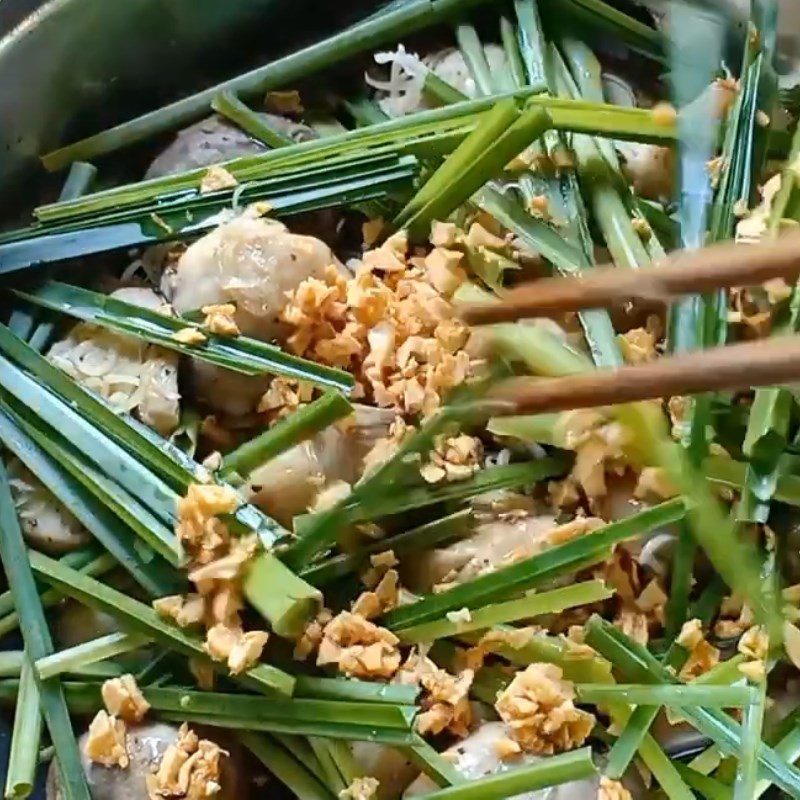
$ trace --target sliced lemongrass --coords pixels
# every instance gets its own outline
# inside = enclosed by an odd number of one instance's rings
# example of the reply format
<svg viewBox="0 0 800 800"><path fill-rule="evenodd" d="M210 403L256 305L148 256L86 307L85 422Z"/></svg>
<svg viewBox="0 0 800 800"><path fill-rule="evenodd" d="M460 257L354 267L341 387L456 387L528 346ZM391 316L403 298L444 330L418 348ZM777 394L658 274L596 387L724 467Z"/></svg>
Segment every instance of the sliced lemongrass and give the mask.
<svg viewBox="0 0 800 800"><path fill-rule="evenodd" d="M447 105L465 101L465 96L457 89L437 75L430 69L425 75L423 86L423 95L427 98L435 101L439 104Z"/></svg>
<svg viewBox="0 0 800 800"><path fill-rule="evenodd" d="M347 702L382 703L397 705L413 705L419 690L414 686L398 684L379 684L374 682L342 678L328 678L300 675L295 678L295 697L310 699Z"/></svg>
<svg viewBox="0 0 800 800"><path fill-rule="evenodd" d="M268 735L272 738L299 761L324 785L325 783L325 777L321 767L306 737L282 733L274 733Z"/></svg>
<svg viewBox="0 0 800 800"><path fill-rule="evenodd" d="M444 219L495 176L517 155L552 126L553 122L548 113L540 108L532 106L521 112L518 118L505 125L499 132L476 129L482 142L486 136L494 135L495 139L484 145L477 158L471 155L468 148L455 150L440 169L458 169L457 178L444 181L437 170L427 183L435 185L436 191L431 199L410 215L405 211L401 212L399 224L407 228L411 237L427 238L430 225L434 220ZM465 140L464 144L474 144Z"/></svg>
<svg viewBox="0 0 800 800"><path fill-rule="evenodd" d="M554 456L533 461L486 468L478 471L472 478L434 485L408 488L396 498L379 498L373 503L367 498L356 505L354 509L348 512L348 522L352 523L401 513L442 503L463 501L489 492L535 485L541 480L565 474L569 466L569 458ZM302 525L296 530L299 535L304 534Z"/></svg>
<svg viewBox="0 0 800 800"><path fill-rule="evenodd" d="M362 96L350 99L346 98L341 101L342 106L353 118L358 126L365 126L377 124L387 121L388 117L382 110L378 104L366 96Z"/></svg>
<svg viewBox="0 0 800 800"><path fill-rule="evenodd" d="M491 95L497 88L494 84L482 43L474 26L468 23L460 23L455 28L455 35L460 51L481 95Z"/></svg>
<svg viewBox="0 0 800 800"><path fill-rule="evenodd" d="M10 650L0 652L0 677L4 678L13 677L19 677L25 661L24 651L20 650Z"/></svg>
<svg viewBox="0 0 800 800"><path fill-rule="evenodd" d="M307 624L322 607L323 601L322 593L304 580L296 575L274 555L269 552L261 552L249 562L242 585L248 600L270 623L273 631L280 636L294 640L302 634Z"/></svg>
<svg viewBox="0 0 800 800"><path fill-rule="evenodd" d="M540 326L515 323L502 323L490 327L491 341L500 353L516 361L522 361L533 374L549 377L560 377L584 372L592 368L591 362L580 352L572 348L549 331Z"/></svg>
<svg viewBox="0 0 800 800"><path fill-rule="evenodd" d="M35 784L42 725L39 692L34 671L29 659L25 658L21 672L13 726L10 751L7 764L4 797L9 800L28 797L32 792Z"/></svg>
<svg viewBox="0 0 800 800"><path fill-rule="evenodd" d="M264 766L300 800L336 800L336 796L303 765L302 761L296 759L290 750L284 748L270 735L243 730L237 732L237 736L247 749L251 751Z"/></svg>
<svg viewBox="0 0 800 800"><path fill-rule="evenodd" d="M339 797L346 789L347 785L337 766L330 749L328 740L317 737L311 736L308 741L322 769L325 778L325 782L327 786L335 796Z"/></svg>
<svg viewBox="0 0 800 800"><path fill-rule="evenodd" d="M610 778L618 780L624 776L637 751L641 746L661 708L657 705L641 706L634 709L617 740L610 749L604 772Z"/></svg>
<svg viewBox="0 0 800 800"><path fill-rule="evenodd" d="M106 477L66 442L54 429L36 425L22 416L23 409L9 398L5 403L0 404L0 411L5 412L5 417L16 423L18 432L23 432L28 438L23 455L29 458L22 458L30 468L29 461L40 467L34 473L44 472L47 479L42 482L55 484L62 495L67 493L64 484L65 472L75 481L79 482L102 506L123 522L127 529L136 533L147 547L164 558L173 566L179 566L184 560L183 548L172 530L166 526L131 494ZM153 555L148 558L140 558L137 567L137 573L147 566L146 562L153 561ZM116 552L111 539L107 538L102 542L112 554ZM129 554L130 548L120 550L136 559L136 552ZM0 415L0 426L5 422ZM51 458L48 462L43 451ZM75 503L64 503L69 506Z"/></svg>
<svg viewBox="0 0 800 800"><path fill-rule="evenodd" d="M0 558L14 598L16 610L20 617L27 658L37 660L53 653L53 647L14 505L5 466L0 463ZM64 696L58 679L42 682L37 679L40 707L56 750L62 776L61 790L65 800L91 800Z"/></svg>
<svg viewBox="0 0 800 800"><path fill-rule="evenodd" d="M702 797L708 800L731 800L731 789L727 784L703 774L680 761L676 760L674 764L680 775L689 786ZM755 794L754 798L759 796Z"/></svg>
<svg viewBox="0 0 800 800"><path fill-rule="evenodd" d="M498 800L537 790L592 777L596 772L591 755L591 748L587 747L544 759L531 766L518 766L502 772L434 791L426 795L427 800Z"/></svg>
<svg viewBox="0 0 800 800"><path fill-rule="evenodd" d="M611 661L626 679L659 684L675 682L674 676L644 648L637 645L621 632L597 616L593 616L585 627L587 643ZM683 707L680 713L702 733L710 738L725 754L737 757L741 750L742 734L741 726L728 715L717 709L693 707ZM800 771L785 762L773 749L762 743L756 748L759 768L763 774L791 795L800 794Z"/></svg>
<svg viewBox="0 0 800 800"><path fill-rule="evenodd" d="M733 800L750 800L755 799L759 768L756 756L758 747L762 740L762 732L766 700L766 677L755 685L747 687L753 696L752 702L744 710L742 725L741 747L734 785Z"/></svg>
<svg viewBox="0 0 800 800"><path fill-rule="evenodd" d="M246 442L225 456L219 471L222 477L229 480L235 478L246 478L252 470L351 413L352 407L345 397L334 391L328 391L321 397L278 422L272 427L253 439Z"/></svg>
<svg viewBox="0 0 800 800"><path fill-rule="evenodd" d="M498 624L533 618L545 614L557 614L569 608L598 602L613 596L614 591L607 588L603 581L593 580L539 593L529 593L521 598L503 603L493 604L468 612L469 619L452 621L448 618L407 628L393 629L403 643L428 642L470 631L482 630Z"/></svg>
<svg viewBox="0 0 800 800"><path fill-rule="evenodd" d="M682 519L687 510L681 500L671 500L638 513L624 520L610 524L569 542L549 548L543 552L467 582L440 593L427 596L414 603L394 609L384 616L384 624L397 629L431 621L450 611L456 611L462 608L474 608L486 603L505 598L542 584L557 577L577 571L603 559L617 543L639 536L653 528Z"/></svg>
<svg viewBox="0 0 800 800"><path fill-rule="evenodd" d="M465 778L455 766L418 734L414 734L412 744L398 748L406 757L409 761L417 767L439 787L454 786L465 782Z"/></svg>
<svg viewBox="0 0 800 800"><path fill-rule="evenodd" d="M393 536L373 542L351 553L341 553L314 564L300 571L300 576L315 586L322 586L334 580L356 572L368 562L370 555L391 550L397 555L411 551L416 553L431 549L444 542L454 538L467 535L471 531L474 517L471 509L464 509Z"/></svg>
<svg viewBox="0 0 800 800"><path fill-rule="evenodd" d="M16 295L29 301L89 322L141 339L230 370L250 375L269 373L309 382L313 384L348 391L354 386L354 378L343 371L322 366L284 352L276 346L242 336L232 337L216 336L204 330L205 341L196 345L183 344L174 336L189 325L186 320L165 315L122 300L75 286L54 281L48 281L29 293L14 289Z"/></svg>
<svg viewBox="0 0 800 800"><path fill-rule="evenodd" d="M614 700L638 706L665 706L676 708L687 706L697 706L727 708L742 708L750 705L753 701L753 694L747 686L679 685L654 686L650 684L627 684L601 685L581 684L576 686L577 697L583 702L599 704Z"/></svg>
<svg viewBox="0 0 800 800"><path fill-rule="evenodd" d="M259 114L253 111L238 98L234 92L227 90L216 94L211 103L211 108L219 114L232 122L251 137L272 148L287 146L293 143L290 138L281 134L268 125Z"/></svg>
<svg viewBox="0 0 800 800"><path fill-rule="evenodd" d="M35 668L41 680L46 680L54 676L67 672L74 672L76 668L83 667L129 652L139 649L149 643L150 639L143 634L115 632L64 650L52 654L36 661Z"/></svg>
<svg viewBox="0 0 800 800"><path fill-rule="evenodd" d="M210 660L204 650L202 640L198 637L187 634L176 626L163 621L153 609L129 596L59 563L39 553L31 551L29 557L31 568L43 579L63 593L82 603L106 612L120 621L128 628L187 655L199 658L226 673L224 666ZM239 680L265 691L291 695L294 687L294 679L286 673L270 665L261 663L239 676Z"/></svg>
<svg viewBox="0 0 800 800"><path fill-rule="evenodd" d="M800 726L796 723L779 741L774 744L774 751L788 763L795 764L800 757ZM760 797L771 787L772 782L768 780L762 780L757 783L754 798Z"/></svg>

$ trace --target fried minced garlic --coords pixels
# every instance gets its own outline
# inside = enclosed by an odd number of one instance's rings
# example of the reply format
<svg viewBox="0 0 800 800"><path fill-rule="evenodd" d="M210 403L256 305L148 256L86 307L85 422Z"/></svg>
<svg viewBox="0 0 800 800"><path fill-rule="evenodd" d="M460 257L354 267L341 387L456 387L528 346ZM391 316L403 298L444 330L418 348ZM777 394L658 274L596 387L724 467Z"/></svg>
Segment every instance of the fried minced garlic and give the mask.
<svg viewBox="0 0 800 800"><path fill-rule="evenodd" d="M679 677L684 680L692 680L707 672L719 662L720 651L709 643L704 636L700 619L693 619L685 622L675 642L689 652L689 656L680 671Z"/></svg>
<svg viewBox="0 0 800 800"><path fill-rule="evenodd" d="M303 632L296 642L293 654L293 658L300 661L304 660L318 649L323 637L324 627L334 618L332 613L329 609L323 608L312 621L307 624Z"/></svg>
<svg viewBox="0 0 800 800"><path fill-rule="evenodd" d="M239 496L232 488L211 484L191 484L185 497L179 499L176 532L188 555L189 579L195 584L196 592L185 597L171 596L154 601L153 606L160 616L174 620L181 627L197 624L204 624L208 633L203 647L213 660L225 662L231 673L236 674L249 670L258 662L268 638L265 631L243 631L240 615L244 603L240 584L246 565L257 551L259 544L256 536L234 538L219 515L232 513L241 503Z"/></svg>
<svg viewBox="0 0 800 800"><path fill-rule="evenodd" d="M475 645L459 654L459 663L475 672L482 667L487 655L504 647L518 650L530 643L534 635L542 629L532 626L522 628L505 628L491 629L484 633Z"/></svg>
<svg viewBox="0 0 800 800"><path fill-rule="evenodd" d="M241 332L234 318L236 311L236 306L232 304L214 304L201 307L201 311L206 316L202 325L212 333L220 336L233 337L239 336Z"/></svg>
<svg viewBox="0 0 800 800"><path fill-rule="evenodd" d="M207 341L207 337L199 329L192 327L186 327L177 331L171 335L172 339L182 344L193 345L201 344Z"/></svg>
<svg viewBox="0 0 800 800"><path fill-rule="evenodd" d="M201 179L200 188L200 194L204 194L227 189L234 188L238 185L238 181L230 172L220 165L213 165L206 170Z"/></svg>
<svg viewBox="0 0 800 800"><path fill-rule="evenodd" d="M89 726L88 735L84 750L86 756L91 762L100 764L107 767L119 767L126 770L129 765L130 761L127 749L126 734L126 726L123 720L115 718L102 709L96 715Z"/></svg>
<svg viewBox="0 0 800 800"><path fill-rule="evenodd" d="M336 664L340 672L350 677L387 679L394 676L401 664L401 655L398 648L399 640L393 633L376 625L358 614L343 611L325 625L318 651L317 664L321 666L332 664Z"/></svg>
<svg viewBox="0 0 800 800"><path fill-rule="evenodd" d="M631 442L631 433L618 422L611 421L600 411L587 409L560 413L553 431L554 443L566 449L574 450L576 454L575 462L570 476L583 490L590 499L604 497L607 491L606 480L607 472L621 473L625 469L626 461L625 449Z"/></svg>
<svg viewBox="0 0 800 800"><path fill-rule="evenodd" d="M660 499L668 499L676 496L679 492L677 488L663 467L644 467L639 475L633 494L635 498L642 499L652 495Z"/></svg>
<svg viewBox="0 0 800 800"><path fill-rule="evenodd" d="M289 294L281 318L294 329L287 343L295 354L311 357L318 362L350 370L356 376L358 394L372 399L378 406L394 408L403 413L428 415L440 407L442 394L465 381L473 372L473 363L464 348L469 334L468 328L456 318L452 304L433 283L424 259L407 258L407 243L404 234L395 234L380 247L366 252L349 279L334 266L329 267L323 280L311 277ZM445 258L441 253L430 263L456 275L455 256Z"/></svg>
<svg viewBox="0 0 800 800"><path fill-rule="evenodd" d="M200 738L185 724L180 727L177 741L166 749L157 770L146 777L146 784L149 800L161 800L161 798L185 798L185 800L205 800L221 792L221 757L229 755L212 741Z"/></svg>
<svg viewBox="0 0 800 800"><path fill-rule="evenodd" d="M498 697L495 707L502 720L509 726L512 736L526 752L538 755L549 755L570 750L581 745L587 739L595 721L594 715L574 707L574 686L570 681L564 680L561 668L551 664L534 663L518 673L509 685Z"/></svg>
<svg viewBox="0 0 800 800"><path fill-rule="evenodd" d="M617 337L624 360L629 364L636 365L648 362L656 358L658 354L656 348L657 341L654 332L644 328L635 328Z"/></svg>
<svg viewBox="0 0 800 800"><path fill-rule="evenodd" d="M649 639L649 626L647 617L644 613L628 608L623 608L618 613L614 620L613 624L634 641L641 645L646 646Z"/></svg>
<svg viewBox="0 0 800 800"><path fill-rule="evenodd" d="M372 619L396 607L399 594L399 577L397 571L393 569L388 569L373 590L363 592L352 605L352 613L363 617L368 620Z"/></svg>
<svg viewBox="0 0 800 800"><path fill-rule="evenodd" d="M763 681L766 676L766 669L765 662L760 659L756 659L739 664L737 668L749 681L756 683Z"/></svg>
<svg viewBox="0 0 800 800"><path fill-rule="evenodd" d="M239 674L250 669L258 663L268 638L268 634L263 631L251 631L245 632L241 629L221 623L217 623L208 630L203 648L213 660L226 662L229 670L232 674Z"/></svg>
<svg viewBox="0 0 800 800"><path fill-rule="evenodd" d="M624 786L621 782L607 778L606 776L601 776L598 791L597 800L632 800L632 795Z"/></svg>
<svg viewBox="0 0 800 800"><path fill-rule="evenodd" d="M569 522L565 523L554 528L546 534L546 540L549 545L554 546L562 544L597 530L606 524L603 520L597 517L589 517L579 516Z"/></svg>
<svg viewBox="0 0 800 800"><path fill-rule="evenodd" d="M376 797L379 786L379 780L373 777L356 777L347 788L339 792L338 797L342 800L372 800Z"/></svg>
<svg viewBox="0 0 800 800"><path fill-rule="evenodd" d="M106 680L103 684L101 690L102 699L109 714L129 722L138 722L142 720L150 708L149 702L145 699L134 678L131 674L125 674L120 677Z"/></svg>
<svg viewBox="0 0 800 800"><path fill-rule="evenodd" d="M416 729L423 735L436 735L446 730L458 736L464 737L468 735L472 716L468 698L468 694L474 678L473 670L465 669L455 676L440 668L426 656L416 652L412 652L395 677L395 681L404 685L412 685L421 688L423 692L419 702L422 710L416 720Z"/></svg>
<svg viewBox="0 0 800 800"><path fill-rule="evenodd" d="M272 380L268 389L262 396L257 407L257 411L265 414L270 425L297 410L312 399L314 390L313 385L307 382L276 376Z"/></svg>
<svg viewBox="0 0 800 800"><path fill-rule="evenodd" d="M429 460L420 467L420 472L425 481L432 484L444 481L456 481L468 479L480 469L483 458L483 447L479 438L463 434L455 436L441 435L435 438L433 450L429 453Z"/></svg>
<svg viewBox="0 0 800 800"><path fill-rule="evenodd" d="M754 625L755 620L753 612L739 597L733 595L723 598L720 608L720 615L714 626L714 632L717 637L725 639L738 637Z"/></svg>
<svg viewBox="0 0 800 800"><path fill-rule="evenodd" d="M767 633L763 626L753 626L742 635L738 643L737 648L738 652L753 660L765 660L769 649L769 638Z"/></svg>

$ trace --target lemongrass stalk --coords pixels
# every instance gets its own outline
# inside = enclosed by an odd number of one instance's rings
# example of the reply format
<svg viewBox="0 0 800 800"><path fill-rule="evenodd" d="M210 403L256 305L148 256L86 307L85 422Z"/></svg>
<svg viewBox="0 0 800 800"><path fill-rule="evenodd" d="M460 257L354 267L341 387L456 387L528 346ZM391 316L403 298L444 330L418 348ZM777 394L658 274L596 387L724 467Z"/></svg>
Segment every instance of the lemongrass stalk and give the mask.
<svg viewBox="0 0 800 800"><path fill-rule="evenodd" d="M800 758L800 725L795 725L784 737L774 744L774 751L788 763L795 764ZM771 787L772 782L768 780L762 780L757 783L755 791L754 798L759 798Z"/></svg>
<svg viewBox="0 0 800 800"><path fill-rule="evenodd" d="M217 668L224 670L224 666L209 660L201 640L162 620L152 608L118 591L36 552L29 552L30 567L43 579L65 594L89 606L105 611L121 621L126 626L191 657L197 657ZM266 664L259 664L242 675L239 679L264 691L276 691L282 694L291 694L294 686L294 679L283 671ZM40 657L50 653L42 653Z"/></svg>
<svg viewBox="0 0 800 800"><path fill-rule="evenodd" d="M272 89L276 89L319 72L358 53L400 38L437 22L452 12L454 6L465 6L465 2L413 0L364 19L329 37L290 54L161 108L133 119L47 154L42 159L46 169L54 171L74 161L104 155L156 135L176 128L206 114L212 100L221 91L235 91L245 96L261 94ZM469 4L477 4L478 0L470 0Z"/></svg>
<svg viewBox="0 0 800 800"><path fill-rule="evenodd" d="M418 734L414 734L412 744L403 746L398 748L406 757L408 761L418 768L434 782L440 788L458 785L464 783L465 779L455 766Z"/></svg>
<svg viewBox="0 0 800 800"><path fill-rule="evenodd" d="M354 99L349 99L345 98L341 100L342 106L353 118L358 126L365 126L379 124L386 121L388 117L382 110L379 105L364 95Z"/></svg>
<svg viewBox="0 0 800 800"><path fill-rule="evenodd" d="M614 663L617 669L628 679L659 684L676 682L674 676L644 648L635 644L623 633L594 615L586 625L586 642ZM692 707L683 707L681 714L702 733L710 738L727 754L735 756L740 752L742 736L741 727L726 714L715 709ZM773 749L762 743L757 748L758 768L790 795L800 793L800 772L784 762Z"/></svg>
<svg viewBox="0 0 800 800"><path fill-rule="evenodd" d="M422 92L425 97L439 105L449 105L465 101L464 95L457 89L437 75L432 70L428 70L425 75Z"/></svg>
<svg viewBox="0 0 800 800"><path fill-rule="evenodd" d="M219 114L232 122L251 137L271 148L284 147L293 143L291 139L273 129L256 113L247 106L231 91L222 91L214 97L211 103L211 108Z"/></svg>
<svg viewBox="0 0 800 800"><path fill-rule="evenodd" d="M577 539L550 548L535 556L525 559L439 593L426 596L414 603L396 608L384 616L384 624L396 629L431 621L450 611L456 611L462 608L475 608L485 603L512 597L515 593L536 587L564 574L569 574L605 558L607 553L619 542L642 534L653 528L682 518L686 512L682 500L672 500L638 513L624 520L609 524Z"/></svg>
<svg viewBox="0 0 800 800"><path fill-rule="evenodd" d="M487 431L496 436L511 437L527 444L537 444L555 445L554 432L562 416L558 413L549 413L547 414L512 416L491 418L487 425Z"/></svg>
<svg viewBox="0 0 800 800"><path fill-rule="evenodd" d="M297 760L271 736L247 731L238 731L237 736L247 749L300 800L336 800L336 796Z"/></svg>
<svg viewBox="0 0 800 800"><path fill-rule="evenodd" d="M742 727L741 748L734 786L733 800L750 800L755 797L759 768L756 756L758 747L762 739L762 732L766 700L766 679L763 679L747 689L754 695L751 703L745 708Z"/></svg>
<svg viewBox="0 0 800 800"><path fill-rule="evenodd" d="M474 26L467 23L463 23L456 26L455 31L455 37L464 60L476 84L479 94L486 96L492 94L499 88L495 84L487 62L483 46Z"/></svg>
<svg viewBox="0 0 800 800"><path fill-rule="evenodd" d="M549 377L559 377L581 373L591 368L591 362L580 352L571 348L568 344L541 326L512 323L501 323L490 327L491 342L501 354L524 363L533 374Z"/></svg>
<svg viewBox="0 0 800 800"><path fill-rule="evenodd" d="M107 554L102 554L86 565L78 568L80 572L93 576L103 575L116 567L117 563L113 557ZM18 613L14 611L0 618L0 638L20 627L20 619ZM58 604L63 600L63 595L58 591L51 589L47 589L40 594L40 602L43 609L49 608Z"/></svg>
<svg viewBox="0 0 800 800"><path fill-rule="evenodd" d="M321 592L296 575L274 555L268 552L262 552L249 562L243 582L243 587L248 601L269 621L275 633L286 638L294 639L301 635L307 624L322 607L323 599Z"/></svg>
<svg viewBox="0 0 800 800"><path fill-rule="evenodd" d="M572 607L599 602L613 596L614 592L608 589L602 581L596 580L576 584L541 593L531 593L519 599L491 605L469 612L469 619L457 620L444 619L407 628L394 629L396 634L403 643L415 643L428 642L471 631L481 630L499 624L532 618L545 614L557 614Z"/></svg>
<svg viewBox="0 0 800 800"><path fill-rule="evenodd" d="M595 704L604 704L610 701L617 701L639 706L667 706L673 708L680 708L684 706L696 706L726 708L742 708L749 707L753 701L753 694L747 686L672 685L654 686L650 684L625 684L603 685L580 684L576 686L577 697L583 702Z"/></svg>
<svg viewBox="0 0 800 800"><path fill-rule="evenodd" d="M610 662L595 654L577 653L571 643L563 637L532 631L530 637L525 643L518 647L502 641L492 641L484 643L482 647L512 664L523 668L533 662L543 662L555 664L561 668L565 678L575 683L585 683L604 684L613 682ZM477 644L482 637L475 634L460 635L455 638L471 644ZM432 651L441 652L447 643L437 640ZM499 625L496 630L510 633L515 630L511 627ZM451 666L455 663L451 657L448 662Z"/></svg>
<svg viewBox="0 0 800 800"><path fill-rule="evenodd" d="M502 15L500 19L500 29L501 39L509 68L511 81L514 86L521 86L525 85L527 78L517 39L517 32L513 23L507 15Z"/></svg>
<svg viewBox="0 0 800 800"><path fill-rule="evenodd" d="M24 651L19 650L0 651L0 677L4 678L11 677L19 677L25 662Z"/></svg>
<svg viewBox="0 0 800 800"><path fill-rule="evenodd" d="M413 705L419 690L413 686L398 684L379 684L374 682L341 678L329 678L297 675L295 679L295 691L294 696L298 698L347 702L404 705Z"/></svg>
<svg viewBox="0 0 800 800"><path fill-rule="evenodd" d="M592 777L596 773L591 757L591 749L587 747L544 759L531 766L516 767L503 772L484 777L432 792L426 795L427 800L497 800L541 789Z"/></svg>
<svg viewBox="0 0 800 800"><path fill-rule="evenodd" d="M321 586L334 580L356 572L369 561L369 555L391 550L397 555L411 551L420 553L433 548L447 540L468 535L472 528L473 515L471 509L463 509L447 516L427 523L394 536L373 542L351 553L342 553L312 565L300 571L300 577L316 586Z"/></svg>
<svg viewBox="0 0 800 800"><path fill-rule="evenodd" d="M321 397L278 422L272 427L253 439L241 445L224 457L220 470L221 476L227 480L238 480L246 478L253 470L302 441L309 438L338 420L352 413L352 407L345 397L334 391L329 391Z"/></svg>
<svg viewBox="0 0 800 800"><path fill-rule="evenodd" d="M71 164L65 181L59 195L59 201L65 201L75 199L88 193L96 179L97 173L97 169L93 164L80 161L76 161Z"/></svg>
<svg viewBox="0 0 800 800"><path fill-rule="evenodd" d="M731 800L731 789L727 784L703 774L677 760L673 763L683 779L694 791L707 800Z"/></svg>
<svg viewBox="0 0 800 800"><path fill-rule="evenodd" d="M657 704L650 706L641 706L634 709L626 723L624 728L609 752L604 773L610 778L618 780L624 776L637 751L641 748L656 717L661 709Z"/></svg>
<svg viewBox="0 0 800 800"><path fill-rule="evenodd" d="M21 619L21 628L28 659L37 660L53 652L53 646L29 561L11 493L5 466L0 463L0 556L15 602L16 609ZM58 680L43 682L36 678L40 699L41 710L46 722L51 739L56 749L62 781L61 789L65 800L91 800L64 696Z"/></svg>
<svg viewBox="0 0 800 800"><path fill-rule="evenodd" d="M27 797L32 793L35 782L40 739L42 730L42 717L40 711L39 692L33 668L29 659L25 658L22 668L13 726L10 752L7 765L4 797L10 800Z"/></svg>
<svg viewBox="0 0 800 800"><path fill-rule="evenodd" d="M334 795L338 797L348 787L338 769L329 747L328 740L312 736L307 739L322 769L325 776L327 786Z"/></svg>
<svg viewBox="0 0 800 800"><path fill-rule="evenodd" d="M364 770L359 765L355 759L350 748L347 743L341 740L333 739L326 740L329 752L346 786L351 785L355 779L365 776Z"/></svg>
<svg viewBox="0 0 800 800"><path fill-rule="evenodd" d="M78 667L82 667L102 661L109 658L139 649L149 643L150 639L146 635L116 632L89 641L68 649L57 652L36 661L34 666L41 680L46 680L54 676L67 672L73 672Z"/></svg>
<svg viewBox="0 0 800 800"><path fill-rule="evenodd" d="M325 785L325 777L322 768L317 759L315 754L310 745L307 737L292 734L280 733L272 733L268 735L272 738L286 750L310 772L314 775L321 784Z"/></svg>

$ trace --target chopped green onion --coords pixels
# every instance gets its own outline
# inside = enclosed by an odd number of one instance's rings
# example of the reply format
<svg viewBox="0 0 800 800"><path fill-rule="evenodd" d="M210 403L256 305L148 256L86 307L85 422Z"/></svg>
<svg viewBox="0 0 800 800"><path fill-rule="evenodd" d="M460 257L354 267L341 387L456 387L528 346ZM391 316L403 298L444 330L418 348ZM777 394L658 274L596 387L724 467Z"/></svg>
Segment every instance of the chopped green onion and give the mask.
<svg viewBox="0 0 800 800"><path fill-rule="evenodd" d="M261 116L254 112L247 106L231 91L222 91L214 97L211 103L211 108L219 114L232 122L251 137L271 148L281 147L293 144L291 139L276 131L265 122Z"/></svg>
<svg viewBox="0 0 800 800"><path fill-rule="evenodd" d="M654 686L650 684L636 685L631 684L597 685L583 684L576 686L578 697L584 703L603 704L609 701L618 701L639 706L667 706L673 708L680 708L684 706L697 706L727 708L750 706L754 702L753 694L747 686L674 685Z"/></svg>

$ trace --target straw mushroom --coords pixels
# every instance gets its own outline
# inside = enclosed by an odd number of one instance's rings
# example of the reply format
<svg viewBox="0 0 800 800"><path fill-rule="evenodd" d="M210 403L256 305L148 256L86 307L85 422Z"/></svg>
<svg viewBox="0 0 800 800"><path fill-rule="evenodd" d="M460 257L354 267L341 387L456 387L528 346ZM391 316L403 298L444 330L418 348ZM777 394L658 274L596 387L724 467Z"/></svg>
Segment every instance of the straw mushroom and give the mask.
<svg viewBox="0 0 800 800"><path fill-rule="evenodd" d="M343 430L337 426L330 426L312 438L297 445L251 472L243 489L245 498L257 505L284 525L290 525L293 517L306 512L326 488L334 484L351 483L357 479L363 458L377 439L385 436L394 417L393 410L356 405L352 425Z"/></svg>
<svg viewBox="0 0 800 800"><path fill-rule="evenodd" d="M446 750L444 755L452 760L456 769L469 781L542 761L540 757L524 754L504 762L498 754L498 749L508 737L508 728L502 722L486 722L481 725L469 736ZM573 781L553 787L517 795L515 800L597 800L600 776L584 780ZM404 799L420 797L436 790L436 786L428 776L420 775L408 788L403 795ZM646 796L645 790L637 780L625 778L624 784L635 800L640 800Z"/></svg>
<svg viewBox="0 0 800 800"><path fill-rule="evenodd" d="M13 498L24 536L29 545L35 549L51 555L56 555L74 551L88 542L91 537L82 525L60 501L43 485L40 480L18 460L14 458L8 463L9 481Z"/></svg>
<svg viewBox="0 0 800 800"><path fill-rule="evenodd" d="M209 166L232 159L266 152L266 147L221 116L213 115L180 131L172 142L151 163L145 174L146 179L162 177L176 173ZM316 137L315 131L307 126L277 115L261 114L263 121L278 133L286 136L295 142L307 141Z"/></svg>
<svg viewBox="0 0 800 800"><path fill-rule="evenodd" d="M84 752L88 733L84 733L79 740L82 763L93 800L147 800L146 779L158 766L167 748L178 739L178 729L176 725L158 722L145 722L137 725L128 725L126 741L130 763L127 768L107 767L89 761ZM221 762L220 791L213 796L218 800L246 800L248 784L244 773L241 754L238 750L231 750L231 757L224 757ZM55 759L48 770L46 790L46 800L64 800Z"/></svg>

